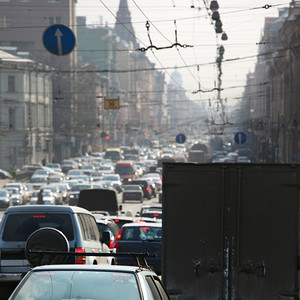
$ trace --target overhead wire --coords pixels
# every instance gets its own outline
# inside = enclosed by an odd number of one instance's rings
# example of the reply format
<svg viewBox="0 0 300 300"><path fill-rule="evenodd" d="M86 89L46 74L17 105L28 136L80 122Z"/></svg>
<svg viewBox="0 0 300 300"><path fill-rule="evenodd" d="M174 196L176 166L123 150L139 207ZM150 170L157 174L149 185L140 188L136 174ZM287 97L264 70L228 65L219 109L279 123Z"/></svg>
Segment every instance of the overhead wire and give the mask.
<svg viewBox="0 0 300 300"><path fill-rule="evenodd" d="M133 33L124 25L123 24L113 12L107 7L103 1L104 0L99 0L103 5L112 15L116 20L118 20L123 27L138 41L140 41L144 46L145 44L136 37L134 33ZM162 68L170 77L178 86L180 86L167 70L166 70L161 62L155 54L153 52L153 55L158 62L161 66Z"/></svg>

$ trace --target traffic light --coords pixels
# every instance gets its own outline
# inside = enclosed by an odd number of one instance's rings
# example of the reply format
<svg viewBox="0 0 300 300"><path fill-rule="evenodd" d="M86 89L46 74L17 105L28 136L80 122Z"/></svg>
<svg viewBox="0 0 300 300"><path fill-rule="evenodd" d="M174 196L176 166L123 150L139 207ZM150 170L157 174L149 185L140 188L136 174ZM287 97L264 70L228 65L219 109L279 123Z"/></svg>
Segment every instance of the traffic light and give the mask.
<svg viewBox="0 0 300 300"><path fill-rule="evenodd" d="M110 140L110 136L108 135L104 138L108 141Z"/></svg>
<svg viewBox="0 0 300 300"><path fill-rule="evenodd" d="M144 132L145 137L147 134L147 132Z"/></svg>

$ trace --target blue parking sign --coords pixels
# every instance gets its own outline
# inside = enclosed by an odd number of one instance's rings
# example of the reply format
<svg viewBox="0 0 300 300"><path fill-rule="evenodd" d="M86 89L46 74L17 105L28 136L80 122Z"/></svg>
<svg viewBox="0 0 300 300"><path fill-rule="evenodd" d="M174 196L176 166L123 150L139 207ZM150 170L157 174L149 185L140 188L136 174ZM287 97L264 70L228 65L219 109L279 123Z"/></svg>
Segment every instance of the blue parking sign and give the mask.
<svg viewBox="0 0 300 300"><path fill-rule="evenodd" d="M73 51L74 47L75 47L76 39L74 34L71 29L70 30L67 26L60 24L56 24L47 28L44 32L42 40L43 40L44 47L51 53L55 55L61 56L66 55Z"/></svg>

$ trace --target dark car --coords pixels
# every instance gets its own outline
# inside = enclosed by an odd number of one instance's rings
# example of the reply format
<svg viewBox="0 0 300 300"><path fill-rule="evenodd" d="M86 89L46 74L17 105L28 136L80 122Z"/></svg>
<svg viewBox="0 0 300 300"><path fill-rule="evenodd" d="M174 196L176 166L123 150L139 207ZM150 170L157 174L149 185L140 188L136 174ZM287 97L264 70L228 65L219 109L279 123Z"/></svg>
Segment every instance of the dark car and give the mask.
<svg viewBox="0 0 300 300"><path fill-rule="evenodd" d="M139 185L125 185L123 189L123 195L122 200L123 204L126 200L136 200L141 202L142 204L143 200L143 190L141 186Z"/></svg>
<svg viewBox="0 0 300 300"><path fill-rule="evenodd" d="M114 250L115 246L115 240L119 231L119 227L118 226L114 221L113 219L109 218L106 217L100 214L94 213L93 214L94 218L95 216L96 222L102 237L104 237L106 233L109 235L109 239L105 240L102 241L112 250Z"/></svg>
<svg viewBox="0 0 300 300"><path fill-rule="evenodd" d="M142 180L136 179L138 180L133 180L128 183L135 185L140 185L142 187L144 195L144 198L146 198L150 200L151 198L152 191L147 180Z"/></svg>
<svg viewBox="0 0 300 300"><path fill-rule="evenodd" d="M0 208L6 208L10 206L10 197L9 192L5 189L0 189Z"/></svg>
<svg viewBox="0 0 300 300"><path fill-rule="evenodd" d="M129 253L133 252L140 253L149 253L150 257L146 259L150 266L157 274L161 274L161 259L162 237L162 223L148 223L130 223L123 225L118 234L115 244L116 249L116 253L122 252ZM133 257L117 257L117 264L124 265L135 265L135 261Z"/></svg>

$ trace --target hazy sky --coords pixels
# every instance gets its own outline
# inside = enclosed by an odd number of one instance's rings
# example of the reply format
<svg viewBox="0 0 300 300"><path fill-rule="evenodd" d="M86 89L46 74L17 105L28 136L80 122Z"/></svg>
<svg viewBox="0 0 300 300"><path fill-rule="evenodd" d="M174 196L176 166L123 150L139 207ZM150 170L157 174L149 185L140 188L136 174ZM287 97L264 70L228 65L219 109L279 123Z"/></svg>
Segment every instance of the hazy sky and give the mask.
<svg viewBox="0 0 300 300"><path fill-rule="evenodd" d="M229 37L227 41L221 41L221 34L216 35L212 22L205 7L204 2L209 6L210 0L153 0L149 1L141 0L127 0L136 37L143 48L150 45L145 25L147 20L151 23L149 31L153 46L161 47L168 46L175 42L175 29L177 29L177 42L183 44L194 46L190 48L173 47L172 49L147 51L147 55L157 68L166 68L166 81L179 85L171 76L173 69L168 69L177 66L183 81L182 86L186 91L187 96L192 100L203 101L206 105L216 97L216 91L207 93L194 93L200 88L205 91L210 90L217 86L218 69L215 63L217 55L217 47L222 44L225 49L222 66L222 97L227 99L229 105L235 103L235 99L241 97L246 78L247 73L254 70L258 45L257 44L260 40L265 17L278 17L278 8L289 6L289 1L268 0L268 2L259 0L218 0L220 17L223 24L223 29ZM99 24L99 15L103 21L113 28L120 0L78 0L77 15L87 15L89 23ZM261 8L266 5L271 5L270 9ZM176 20L176 28L173 21ZM196 8L191 8L192 4Z"/></svg>

